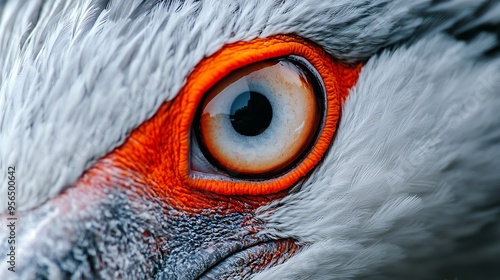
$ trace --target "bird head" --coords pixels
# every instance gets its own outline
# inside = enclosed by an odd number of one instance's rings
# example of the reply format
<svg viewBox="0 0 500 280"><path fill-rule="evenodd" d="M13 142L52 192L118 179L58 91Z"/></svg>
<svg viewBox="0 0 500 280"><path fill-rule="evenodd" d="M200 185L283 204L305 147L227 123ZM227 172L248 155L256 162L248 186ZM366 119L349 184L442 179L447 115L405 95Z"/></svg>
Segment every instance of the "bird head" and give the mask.
<svg viewBox="0 0 500 280"><path fill-rule="evenodd" d="M276 279L440 278L494 277L500 275L497 264L500 250L500 154L499 13L500 5L493 1L271 1L210 1L0 0L0 176L2 235L0 273L3 279L64 279L68 278L137 279Z"/></svg>

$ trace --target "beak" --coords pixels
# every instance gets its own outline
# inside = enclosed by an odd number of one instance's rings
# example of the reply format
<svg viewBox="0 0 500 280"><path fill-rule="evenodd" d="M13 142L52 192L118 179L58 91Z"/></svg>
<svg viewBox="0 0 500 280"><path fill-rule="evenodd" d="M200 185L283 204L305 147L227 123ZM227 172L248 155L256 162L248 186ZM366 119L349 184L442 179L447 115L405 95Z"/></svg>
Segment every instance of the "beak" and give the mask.
<svg viewBox="0 0 500 280"><path fill-rule="evenodd" d="M0 279L64 279L68 278L87 279L106 278L119 279L123 278L142 279L219 279L229 277L247 278L263 269L281 263L294 253L298 246L291 240L276 240L262 233L266 226L257 219L255 213L257 208L285 194L262 196L226 196L189 188L174 180L160 188L166 191L160 192L152 186L154 182L148 179L147 173L123 167L120 163L121 156L114 153L100 160L73 185L54 198L34 209L16 213L13 227L2 226L0 230L1 244ZM5 242L14 231L14 244ZM3 213L1 220L6 221L9 216ZM8 254L12 245L14 257Z"/></svg>

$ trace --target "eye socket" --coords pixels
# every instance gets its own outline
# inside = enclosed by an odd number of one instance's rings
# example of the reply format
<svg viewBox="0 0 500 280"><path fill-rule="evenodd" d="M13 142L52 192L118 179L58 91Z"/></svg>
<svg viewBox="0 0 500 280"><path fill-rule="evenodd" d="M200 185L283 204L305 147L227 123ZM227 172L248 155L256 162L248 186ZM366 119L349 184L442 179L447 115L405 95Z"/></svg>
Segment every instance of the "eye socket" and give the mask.
<svg viewBox="0 0 500 280"><path fill-rule="evenodd" d="M276 35L266 38L257 38L225 45L220 50L205 58L194 68L177 97L158 112L158 125L174 124L175 129L160 138L159 147L167 150L161 153L169 158L164 163L174 163L173 169L186 187L226 195L260 195L277 194L294 185L317 165L329 148L337 127L342 105L358 78L363 63L347 64L334 59L319 46L295 35ZM295 80L308 85L303 87L300 100L281 98L282 90L271 90L271 86L284 89L287 84L283 78L275 79L278 73L295 76ZM291 116L304 119L303 131L308 130L310 138L295 138L286 131L294 131L285 118ZM221 118L224 122L212 117L202 121L203 110L212 106L212 102L218 106L224 105L225 110L213 109L210 113L222 112ZM252 110L247 107L250 99L266 112L253 117L260 121L245 121L243 115L252 117ZM256 161L248 160L243 156L231 157L241 144ZM283 155L277 152L275 143L287 146ZM162 166L158 171L162 177L168 168ZM153 135L163 131L156 128L152 130ZM242 138L262 141L241 141L236 140ZM292 114L286 114L287 109L293 106ZM301 146L294 152L288 147ZM263 167L262 162L256 164L260 159L268 165ZM243 88L237 88L244 81ZM222 138L225 142L215 141ZM298 109L306 107L307 111ZM267 155L273 152L275 156Z"/></svg>
<svg viewBox="0 0 500 280"><path fill-rule="evenodd" d="M194 133L204 157L219 170L234 177L264 179L287 171L305 156L314 143L324 116L324 90L314 69L305 59L294 55L282 58L254 63L232 72L221 80L206 93L199 107L195 120ZM204 165L195 160L192 168L203 170ZM198 154L194 158L200 158ZM195 149L194 153L200 151Z"/></svg>

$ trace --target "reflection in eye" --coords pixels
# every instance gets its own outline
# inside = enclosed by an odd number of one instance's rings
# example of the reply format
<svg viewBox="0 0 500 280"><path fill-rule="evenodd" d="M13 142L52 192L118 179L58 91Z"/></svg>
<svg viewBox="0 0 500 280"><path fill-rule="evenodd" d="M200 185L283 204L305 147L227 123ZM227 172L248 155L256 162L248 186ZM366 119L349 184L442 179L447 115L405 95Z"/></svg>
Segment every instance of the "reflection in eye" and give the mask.
<svg viewBox="0 0 500 280"><path fill-rule="evenodd" d="M200 158L196 153L201 151L206 159L217 169L237 177L249 178L275 175L292 167L309 151L317 135L324 112L324 93L316 75L311 72L313 68L299 58L291 57L256 63L234 71L220 81L206 93L200 105L195 120L194 133L198 142L199 149L193 149L194 158Z"/></svg>
<svg viewBox="0 0 500 280"><path fill-rule="evenodd" d="M257 92L253 92L247 91L237 96L231 106L230 117L231 123L234 129L239 133L246 136L255 136L260 134L268 128L272 119L272 111L273 109L268 99L263 95Z"/></svg>

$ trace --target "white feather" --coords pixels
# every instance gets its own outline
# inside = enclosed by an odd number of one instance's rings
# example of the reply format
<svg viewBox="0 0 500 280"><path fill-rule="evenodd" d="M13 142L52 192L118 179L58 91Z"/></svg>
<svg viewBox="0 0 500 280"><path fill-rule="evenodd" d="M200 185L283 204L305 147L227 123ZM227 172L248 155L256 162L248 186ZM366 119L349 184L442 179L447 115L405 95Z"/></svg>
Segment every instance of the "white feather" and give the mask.
<svg viewBox="0 0 500 280"><path fill-rule="evenodd" d="M320 167L307 179L301 190L281 200L262 209L262 217L268 224L268 233L280 238L293 237L307 246L302 252L283 264L262 273L257 279L340 279L367 276L374 280L382 270L385 279L391 274L397 279L430 279L439 275L437 270L453 263L456 275L460 277L459 265L469 267L496 259L500 253L498 217L500 212L500 121L497 114L500 109L500 59L481 60L477 57L496 41L490 37L481 37L470 43L463 43L442 35L428 38L392 51L387 51L370 59L363 69L358 82L344 105L342 118L332 149ZM496 223L492 240L482 240L478 237L458 242L473 233L478 234L482 228ZM479 280L490 275L491 271L473 271ZM475 246L474 250L458 250L465 245Z"/></svg>

